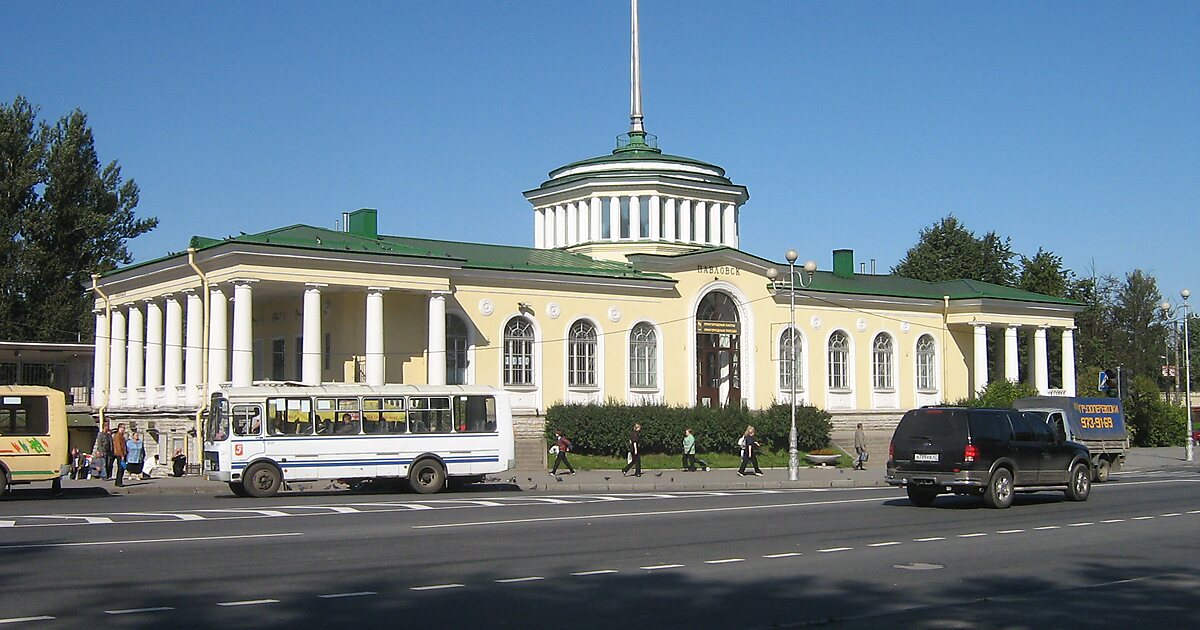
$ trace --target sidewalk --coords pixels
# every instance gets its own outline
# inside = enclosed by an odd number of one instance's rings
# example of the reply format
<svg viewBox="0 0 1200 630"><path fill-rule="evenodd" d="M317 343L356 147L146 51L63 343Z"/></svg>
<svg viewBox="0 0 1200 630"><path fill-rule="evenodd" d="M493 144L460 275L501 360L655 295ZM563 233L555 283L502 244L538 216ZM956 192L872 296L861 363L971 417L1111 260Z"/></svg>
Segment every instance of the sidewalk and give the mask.
<svg viewBox="0 0 1200 630"><path fill-rule="evenodd" d="M798 481L789 481L787 468L767 468L762 476L738 476L735 469L712 469L706 472L685 472L678 470L644 470L641 477L623 476L620 470L580 471L574 475L563 474L551 475L546 471L508 471L492 478L497 481L470 487L484 489L548 492L615 492L809 488L886 487L882 459L879 463L872 462L864 472L847 468L801 466ZM208 495L231 494L226 484L207 481L197 475L178 478L168 477L138 480L127 479L124 487L116 488L112 481L63 479L63 488L73 493L89 492L101 495L164 494L199 494ZM1130 448L1124 470L1187 469L1200 472L1200 462L1186 463L1183 447ZM292 490L336 491L329 482L292 484Z"/></svg>

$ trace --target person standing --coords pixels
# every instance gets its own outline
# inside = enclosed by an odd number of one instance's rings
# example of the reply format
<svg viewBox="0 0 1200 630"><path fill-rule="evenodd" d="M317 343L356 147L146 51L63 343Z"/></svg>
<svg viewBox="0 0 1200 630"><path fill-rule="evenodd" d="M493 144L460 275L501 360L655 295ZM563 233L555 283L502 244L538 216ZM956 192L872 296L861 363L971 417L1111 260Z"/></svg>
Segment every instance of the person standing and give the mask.
<svg viewBox="0 0 1200 630"><path fill-rule="evenodd" d="M143 470L145 459L145 450L140 433L136 431L132 431L126 443L126 469L131 476L139 476L144 479L148 477L143 474Z"/></svg>
<svg viewBox="0 0 1200 630"><path fill-rule="evenodd" d="M856 453L856 460L853 468L860 470L865 470L865 464L867 460L866 440L865 433L862 426L862 423L858 423L854 436L854 446Z"/></svg>
<svg viewBox="0 0 1200 630"><path fill-rule="evenodd" d="M686 428L683 443L683 470L689 472L694 472L696 469L696 462L695 439L692 428Z"/></svg>
<svg viewBox="0 0 1200 630"><path fill-rule="evenodd" d="M745 476L747 464L753 464L754 476L764 476L759 467L757 460L758 451L755 436L755 428L752 426L748 426L743 436L742 457L741 465L738 471L738 476Z"/></svg>
<svg viewBox="0 0 1200 630"><path fill-rule="evenodd" d="M552 475L556 474L560 464L564 466L569 470L568 474L574 475L575 471L567 459L566 453L570 451L572 445L569 439L564 436L560 430L555 430L556 444L556 457L551 472Z"/></svg>
<svg viewBox="0 0 1200 630"><path fill-rule="evenodd" d="M112 434L111 429L102 429L98 434L94 445L93 452L101 455L100 461L101 467L100 469L101 473L97 477L107 480L111 477L112 441Z"/></svg>
<svg viewBox="0 0 1200 630"><path fill-rule="evenodd" d="M119 487L123 486L123 480L126 467L127 443L127 438L124 423L120 423L112 437L112 457L117 463L115 486Z"/></svg>
<svg viewBox="0 0 1200 630"><path fill-rule="evenodd" d="M640 423L635 423L629 442L629 460L627 464L623 469L623 475L627 474L631 468L635 471L634 476L641 477L640 444L640 435L641 427Z"/></svg>
<svg viewBox="0 0 1200 630"><path fill-rule="evenodd" d="M186 464L186 457L180 448L176 448L172 459L173 475L176 477L183 477Z"/></svg>

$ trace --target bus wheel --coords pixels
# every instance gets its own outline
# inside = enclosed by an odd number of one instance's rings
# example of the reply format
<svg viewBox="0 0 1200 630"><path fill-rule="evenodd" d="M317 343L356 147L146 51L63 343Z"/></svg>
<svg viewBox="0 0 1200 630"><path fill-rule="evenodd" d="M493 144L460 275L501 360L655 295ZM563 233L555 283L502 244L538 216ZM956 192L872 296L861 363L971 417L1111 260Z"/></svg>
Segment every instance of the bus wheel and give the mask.
<svg viewBox="0 0 1200 630"><path fill-rule="evenodd" d="M441 489L445 482L445 472L439 464L434 459L424 459L413 465L409 471L409 484L415 492L422 494L430 494L435 493Z"/></svg>
<svg viewBox="0 0 1200 630"><path fill-rule="evenodd" d="M244 477L244 489L250 496L262 498L275 495L281 486L281 480L279 470L268 464L259 463L251 466L247 471Z"/></svg>
<svg viewBox="0 0 1200 630"><path fill-rule="evenodd" d="M229 482L228 484L230 489L235 496L240 497L247 497L251 495L249 493L242 482Z"/></svg>

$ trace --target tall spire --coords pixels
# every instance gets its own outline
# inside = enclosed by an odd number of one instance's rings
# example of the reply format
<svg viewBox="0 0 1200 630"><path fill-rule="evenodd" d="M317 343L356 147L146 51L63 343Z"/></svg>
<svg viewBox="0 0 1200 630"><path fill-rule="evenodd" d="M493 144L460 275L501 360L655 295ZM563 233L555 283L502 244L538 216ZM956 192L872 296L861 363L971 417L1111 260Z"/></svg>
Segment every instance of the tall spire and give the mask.
<svg viewBox="0 0 1200 630"><path fill-rule="evenodd" d="M638 0L631 0L631 117L630 134L644 134L642 107L641 90L640 55L638 20Z"/></svg>

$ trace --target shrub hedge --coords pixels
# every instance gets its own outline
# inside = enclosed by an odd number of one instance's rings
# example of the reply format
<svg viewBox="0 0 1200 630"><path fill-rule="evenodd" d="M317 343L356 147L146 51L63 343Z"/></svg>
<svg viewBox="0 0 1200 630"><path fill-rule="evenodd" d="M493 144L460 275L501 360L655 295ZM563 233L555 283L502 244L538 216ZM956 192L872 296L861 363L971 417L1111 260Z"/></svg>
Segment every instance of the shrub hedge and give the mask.
<svg viewBox="0 0 1200 630"><path fill-rule="evenodd" d="M547 438L552 440L554 429L560 429L572 442L574 451L585 454L624 456L634 423L642 424L641 447L644 453L676 454L681 452L684 428L693 428L697 452L731 452L737 450L736 442L749 424L755 426L760 443L773 450L786 450L790 428L790 409L788 405L778 404L761 411L750 411L741 407L680 407L660 405L631 405L610 401L604 404L558 404L546 409ZM832 425L829 413L811 406L797 406L798 448L805 451L827 446Z"/></svg>

